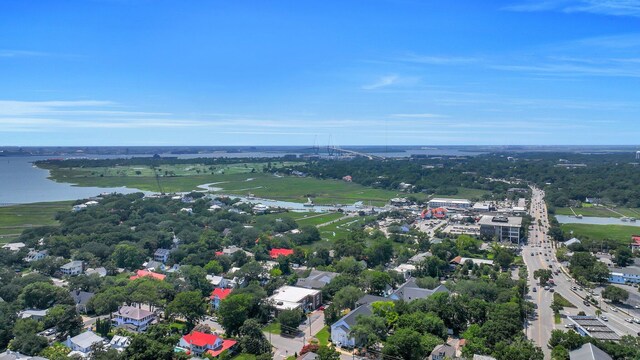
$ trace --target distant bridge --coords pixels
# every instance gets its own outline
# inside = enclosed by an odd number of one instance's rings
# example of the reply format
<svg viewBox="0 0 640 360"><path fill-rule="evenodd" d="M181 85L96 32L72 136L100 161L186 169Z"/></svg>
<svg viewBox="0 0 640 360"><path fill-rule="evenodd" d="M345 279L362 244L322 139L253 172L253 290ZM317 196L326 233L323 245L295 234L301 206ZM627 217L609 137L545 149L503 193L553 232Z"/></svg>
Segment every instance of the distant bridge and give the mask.
<svg viewBox="0 0 640 360"><path fill-rule="evenodd" d="M357 156L365 157L371 160L378 159L384 159L384 157L376 155L369 154L352 150L343 149L338 147L333 146L329 146L327 147L329 154L336 153L340 153L349 154Z"/></svg>

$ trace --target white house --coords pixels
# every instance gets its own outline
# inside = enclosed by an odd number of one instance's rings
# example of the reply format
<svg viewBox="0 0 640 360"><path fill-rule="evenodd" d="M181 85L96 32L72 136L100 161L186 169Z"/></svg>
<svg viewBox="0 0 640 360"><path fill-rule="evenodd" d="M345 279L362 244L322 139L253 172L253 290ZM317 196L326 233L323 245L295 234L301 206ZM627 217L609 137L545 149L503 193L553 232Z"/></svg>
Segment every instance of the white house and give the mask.
<svg viewBox="0 0 640 360"><path fill-rule="evenodd" d="M562 245L563 245L567 247L574 244L578 244L582 242L578 239L574 237L569 240L565 241Z"/></svg>
<svg viewBox="0 0 640 360"><path fill-rule="evenodd" d="M169 249L165 249L159 248L154 253L154 260L162 263L166 263L168 260L171 251Z"/></svg>
<svg viewBox="0 0 640 360"><path fill-rule="evenodd" d="M129 306L122 306L117 312L112 313L112 322L115 327L122 327L137 332L142 332L146 330L150 324L156 320L156 316L153 312L135 307Z"/></svg>
<svg viewBox="0 0 640 360"><path fill-rule="evenodd" d="M68 338L63 344L73 351L79 353L84 356L89 355L92 351L94 345L102 344L106 340L91 331L87 331L72 338Z"/></svg>
<svg viewBox="0 0 640 360"><path fill-rule="evenodd" d="M6 249L11 251L14 252L18 251L27 245L21 242L16 242L18 243L8 243L2 246L2 249Z"/></svg>
<svg viewBox="0 0 640 360"><path fill-rule="evenodd" d="M234 340L226 340L215 334L209 334L196 331L192 331L192 332L182 337L179 342L178 347L197 355L207 354L215 357L224 351L234 346L238 342Z"/></svg>
<svg viewBox="0 0 640 360"><path fill-rule="evenodd" d="M334 323L331 327L331 337L332 343L339 347L354 348L358 342L349 334L352 328L356 323L357 316L370 316L372 312L370 305L366 304L359 307L350 312Z"/></svg>
<svg viewBox="0 0 640 360"><path fill-rule="evenodd" d="M47 255L48 251L46 250L39 250L31 249L24 259L25 262L31 262L40 260L44 259Z"/></svg>
<svg viewBox="0 0 640 360"><path fill-rule="evenodd" d="M83 262L78 260L75 261L72 261L60 267L60 269L63 275L71 276L75 276L83 273Z"/></svg>
<svg viewBox="0 0 640 360"><path fill-rule="evenodd" d="M129 346L131 339L130 337L122 336L118 335L114 335L109 344L109 347L116 350L120 352L124 351L125 348Z"/></svg>

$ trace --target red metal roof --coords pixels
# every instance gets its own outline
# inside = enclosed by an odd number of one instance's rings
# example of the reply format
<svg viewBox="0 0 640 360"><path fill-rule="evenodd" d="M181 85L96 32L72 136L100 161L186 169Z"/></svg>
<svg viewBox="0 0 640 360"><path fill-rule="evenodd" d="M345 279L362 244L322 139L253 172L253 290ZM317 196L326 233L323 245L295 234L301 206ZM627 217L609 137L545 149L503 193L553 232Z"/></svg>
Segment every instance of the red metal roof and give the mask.
<svg viewBox="0 0 640 360"><path fill-rule="evenodd" d="M275 248L270 250L270 257L275 259L281 256L288 256L293 255L293 251L294 252L292 249L280 248Z"/></svg>
<svg viewBox="0 0 640 360"><path fill-rule="evenodd" d="M632 235L632 239L633 243L637 244L635 245L640 245L640 235Z"/></svg>
<svg viewBox="0 0 640 360"><path fill-rule="evenodd" d="M132 276L128 279L133 280L143 277L151 277L158 280L163 280L167 277L165 275L145 270L137 270L136 275Z"/></svg>
<svg viewBox="0 0 640 360"><path fill-rule="evenodd" d="M209 334L196 331L193 331L189 334L183 336L183 340L189 344L195 345L201 347L210 346L214 346L218 338L218 336L214 334Z"/></svg>
<svg viewBox="0 0 640 360"><path fill-rule="evenodd" d="M232 289L215 288L212 293L210 298L212 299L217 296L220 300L223 300L224 299L231 293Z"/></svg>
<svg viewBox="0 0 640 360"><path fill-rule="evenodd" d="M207 353L212 356L216 357L224 351L234 346L237 342L238 341L232 340L223 340L222 346L220 349L214 350L208 350Z"/></svg>

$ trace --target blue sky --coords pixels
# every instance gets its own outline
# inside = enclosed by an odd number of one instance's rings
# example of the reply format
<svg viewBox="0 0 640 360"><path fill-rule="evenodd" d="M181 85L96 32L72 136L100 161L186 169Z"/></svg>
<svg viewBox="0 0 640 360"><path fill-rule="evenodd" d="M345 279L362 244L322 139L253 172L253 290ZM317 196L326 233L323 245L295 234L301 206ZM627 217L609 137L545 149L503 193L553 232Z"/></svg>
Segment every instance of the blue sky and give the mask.
<svg viewBox="0 0 640 360"><path fill-rule="evenodd" d="M279 1L175 0L4 0L0 2L0 145L306 145L331 143L338 145L578 144L637 144L640 137L640 0L514 0L510 1L446 0L283 0Z"/></svg>

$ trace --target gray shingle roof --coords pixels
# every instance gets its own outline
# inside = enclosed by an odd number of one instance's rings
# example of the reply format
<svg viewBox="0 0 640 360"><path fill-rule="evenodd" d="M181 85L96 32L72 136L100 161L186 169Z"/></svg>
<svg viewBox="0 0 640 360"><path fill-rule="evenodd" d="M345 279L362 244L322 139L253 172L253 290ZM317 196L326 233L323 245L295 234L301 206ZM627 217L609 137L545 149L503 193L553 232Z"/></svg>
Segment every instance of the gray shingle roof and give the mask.
<svg viewBox="0 0 640 360"><path fill-rule="evenodd" d="M91 331L87 331L85 332L80 334L72 338L71 339L72 342L83 348L87 348L91 347L94 343L102 342L104 339Z"/></svg>
<svg viewBox="0 0 640 360"><path fill-rule="evenodd" d="M352 327L356 324L356 320L359 315L368 316L372 314L371 306L367 305L363 305L353 310L339 320L338 321L342 320L351 327Z"/></svg>
<svg viewBox="0 0 640 360"><path fill-rule="evenodd" d="M579 349L574 350L570 352L570 360L612 360L612 357L591 343L587 343L582 345Z"/></svg>
<svg viewBox="0 0 640 360"><path fill-rule="evenodd" d="M70 294L73 299L75 304L78 305L86 305L88 302L95 294L91 292L88 292L76 290L71 290Z"/></svg>

